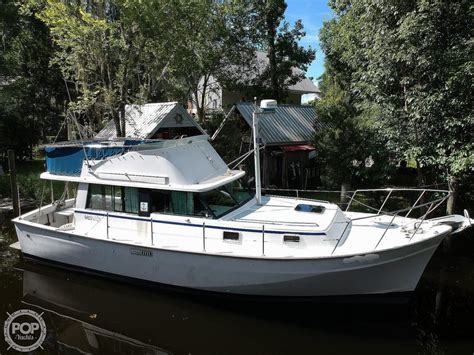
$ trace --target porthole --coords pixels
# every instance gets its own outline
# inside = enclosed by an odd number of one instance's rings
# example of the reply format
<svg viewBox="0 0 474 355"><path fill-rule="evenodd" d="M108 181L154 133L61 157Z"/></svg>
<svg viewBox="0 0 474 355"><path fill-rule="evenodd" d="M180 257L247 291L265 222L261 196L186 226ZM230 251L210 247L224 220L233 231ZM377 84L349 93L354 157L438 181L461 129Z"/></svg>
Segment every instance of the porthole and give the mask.
<svg viewBox="0 0 474 355"><path fill-rule="evenodd" d="M296 235L284 235L284 242L300 242L300 236Z"/></svg>
<svg viewBox="0 0 474 355"><path fill-rule="evenodd" d="M226 240L238 241L240 238L240 233L237 232L225 231L223 233L223 239Z"/></svg>

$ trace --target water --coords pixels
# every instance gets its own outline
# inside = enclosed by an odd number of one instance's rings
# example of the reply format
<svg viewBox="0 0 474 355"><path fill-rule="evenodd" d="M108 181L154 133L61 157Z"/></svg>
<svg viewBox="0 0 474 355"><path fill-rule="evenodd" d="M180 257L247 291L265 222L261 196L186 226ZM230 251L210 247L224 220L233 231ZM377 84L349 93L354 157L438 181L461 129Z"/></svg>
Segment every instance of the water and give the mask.
<svg viewBox="0 0 474 355"><path fill-rule="evenodd" d="M416 291L407 296L357 298L328 298L299 301L200 295L155 287L146 288L24 261L17 252L9 250L7 246L16 239L13 234L4 232L0 240L0 318L6 318L6 314L25 307L42 313L47 326L47 336L42 349L35 352L49 354L77 354L81 353L106 354L280 354L474 354L473 322L474 316L474 234L470 232L455 237L448 252L440 248L428 266ZM6 349L6 343L0 338L0 354L15 353Z"/></svg>

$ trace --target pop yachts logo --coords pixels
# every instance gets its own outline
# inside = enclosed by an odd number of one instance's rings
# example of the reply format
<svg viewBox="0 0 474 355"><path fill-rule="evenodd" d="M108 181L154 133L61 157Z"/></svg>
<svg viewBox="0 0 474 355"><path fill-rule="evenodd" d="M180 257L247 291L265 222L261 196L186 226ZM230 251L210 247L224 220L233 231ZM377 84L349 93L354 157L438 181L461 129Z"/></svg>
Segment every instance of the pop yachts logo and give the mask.
<svg viewBox="0 0 474 355"><path fill-rule="evenodd" d="M32 310L22 309L11 314L7 313L8 317L4 325L4 333L5 339L9 346L8 349L12 348L20 352L28 352L36 349L41 346L46 336L46 325L41 315Z"/></svg>

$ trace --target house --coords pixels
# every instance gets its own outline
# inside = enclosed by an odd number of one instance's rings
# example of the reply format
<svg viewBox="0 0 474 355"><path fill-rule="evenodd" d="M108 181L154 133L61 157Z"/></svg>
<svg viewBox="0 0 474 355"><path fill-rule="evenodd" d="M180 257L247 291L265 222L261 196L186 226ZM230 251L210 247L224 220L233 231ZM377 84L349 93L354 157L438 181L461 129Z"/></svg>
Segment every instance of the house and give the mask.
<svg viewBox="0 0 474 355"><path fill-rule="evenodd" d="M211 75L205 86L203 77L201 79L198 90L198 101L202 102L202 93L205 87L204 107L206 112L218 112L227 111L234 104L238 102L253 102L253 97L247 97L245 92L229 89L220 84L216 78ZM303 95L309 94L312 98L319 98L321 93L318 87L308 78L304 79L288 88L288 96L284 103L293 104L302 104ZM256 56L255 63L253 71L247 71L241 74L244 80L249 82L261 74L268 65L269 60L265 52L257 51ZM193 114L197 113L196 97L190 102L188 108ZM298 68L293 70L300 72Z"/></svg>
<svg viewBox="0 0 474 355"><path fill-rule="evenodd" d="M317 119L314 107L309 105L279 104L274 112L259 116L259 137L264 147L261 154L262 182L263 187L293 188L298 189L314 187L317 183L319 175L315 149L312 144L316 130L326 129L325 125ZM232 127L231 139L240 140L239 156L252 148L252 130L253 114L255 107L254 103L240 102L233 106L234 119L239 121L236 127L245 127L238 132L236 128ZM219 128L211 139L216 141L220 132L227 123L225 119ZM252 171L253 167L251 162L247 160L245 170ZM226 117L230 118L230 114Z"/></svg>
<svg viewBox="0 0 474 355"><path fill-rule="evenodd" d="M181 136L190 136L207 134L202 128L191 116L182 105L176 102L168 102L164 103L152 103L141 105L125 105L126 131L126 137L145 139L170 139ZM112 120L94 137L98 139L113 139L117 137L114 121Z"/></svg>

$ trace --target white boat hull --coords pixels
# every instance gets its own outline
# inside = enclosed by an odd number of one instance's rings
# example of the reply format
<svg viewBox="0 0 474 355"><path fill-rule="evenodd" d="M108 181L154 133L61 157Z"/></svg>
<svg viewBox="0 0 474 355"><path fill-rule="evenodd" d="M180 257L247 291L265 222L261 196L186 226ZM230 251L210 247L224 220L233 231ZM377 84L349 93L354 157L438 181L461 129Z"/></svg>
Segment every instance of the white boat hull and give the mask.
<svg viewBox="0 0 474 355"><path fill-rule="evenodd" d="M179 251L138 246L114 241L79 236L65 232L48 230L25 223L15 222L16 229L22 252L27 257L32 257L101 273L144 281L208 291L237 294L271 296L317 296L379 294L414 290L429 260L447 233L401 247L362 255L319 258L262 258L240 257Z"/></svg>

